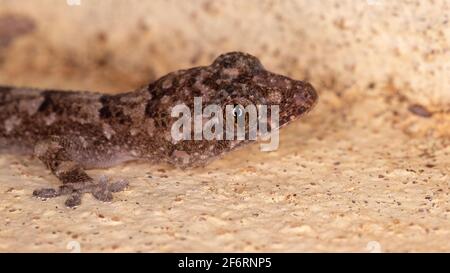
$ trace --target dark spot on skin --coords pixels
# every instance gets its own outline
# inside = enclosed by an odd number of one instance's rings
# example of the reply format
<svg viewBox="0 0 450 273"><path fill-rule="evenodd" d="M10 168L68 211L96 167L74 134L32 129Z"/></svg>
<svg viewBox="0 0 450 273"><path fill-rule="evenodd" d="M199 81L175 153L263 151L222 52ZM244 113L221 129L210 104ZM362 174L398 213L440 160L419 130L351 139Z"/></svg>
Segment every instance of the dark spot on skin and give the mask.
<svg viewBox="0 0 450 273"><path fill-rule="evenodd" d="M112 114L108 106L103 106L99 111L100 118L105 119L111 118L112 116Z"/></svg>
<svg viewBox="0 0 450 273"><path fill-rule="evenodd" d="M152 101L149 101L146 106L145 111L146 116L148 117L152 117L152 113L153 105Z"/></svg>
<svg viewBox="0 0 450 273"><path fill-rule="evenodd" d="M421 105L417 104L413 104L408 107L408 110L412 113L418 116L426 118L430 118L433 114L428 109Z"/></svg>
<svg viewBox="0 0 450 273"><path fill-rule="evenodd" d="M123 110L127 107L130 108L135 107L135 105L128 102L128 103L125 107L124 102L121 102L121 96L112 96L104 95L100 97L100 102L102 103L102 107L99 110L99 114L100 118L107 119L111 119L111 122L115 121L119 124L123 125L126 124L130 124L133 122L131 117L125 114Z"/></svg>
<svg viewBox="0 0 450 273"><path fill-rule="evenodd" d="M107 95L103 95L100 97L100 101L103 105L109 102L111 97Z"/></svg>
<svg viewBox="0 0 450 273"><path fill-rule="evenodd" d="M52 99L50 94L48 94L44 93L43 96L44 96L44 100L41 104L38 109L39 112L43 112L51 108L51 107L54 103Z"/></svg>
<svg viewBox="0 0 450 273"><path fill-rule="evenodd" d="M42 92L42 96L45 98L41 104L38 109L38 112L46 112L50 113L61 114L65 111L64 106L62 106L56 102L58 100L58 96L64 95L65 93L64 91L50 90Z"/></svg>
<svg viewBox="0 0 450 273"><path fill-rule="evenodd" d="M27 16L16 14L5 14L0 16L0 48L9 46L16 38L22 36L31 32L35 30L36 26L34 20Z"/></svg>
<svg viewBox="0 0 450 273"><path fill-rule="evenodd" d="M112 99L112 97L107 95L102 95L99 99L103 106L102 107L99 111L100 118L105 119L111 118L112 116L113 115L109 106L109 104Z"/></svg>
<svg viewBox="0 0 450 273"><path fill-rule="evenodd" d="M165 94L164 92L152 92L155 90L155 86L154 84L150 84L148 89L152 96L152 99L148 101L148 102L145 108L145 115L152 118L156 116L161 114L161 112L157 111L159 105L162 98Z"/></svg>

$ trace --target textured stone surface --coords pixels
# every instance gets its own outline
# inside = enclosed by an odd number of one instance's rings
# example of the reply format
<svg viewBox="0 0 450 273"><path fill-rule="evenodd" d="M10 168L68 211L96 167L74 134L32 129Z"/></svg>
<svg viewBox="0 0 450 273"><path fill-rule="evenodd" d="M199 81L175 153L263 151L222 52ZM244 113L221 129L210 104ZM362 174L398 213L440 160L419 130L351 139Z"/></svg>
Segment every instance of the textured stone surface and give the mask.
<svg viewBox="0 0 450 273"><path fill-rule="evenodd" d="M270 153L261 153L257 144L233 153L205 168L184 171L165 166L148 166L137 162L105 170L90 171L95 177L103 174L130 179L132 185L127 191L116 195L113 204L99 203L86 195L83 206L73 210L64 207L62 199L43 201L31 198L32 189L58 182L38 161L30 157L0 155L0 251L68 251L67 246L79 243L82 251L427 251L450 251L450 204L449 200L450 132L449 28L446 13L449 9L448 1L284 1L191 1L182 4L178 1L81 1L81 6L68 6L62 1L0 1L0 26L22 20L19 35L0 36L0 83L44 87L102 90L110 93L134 88L171 70L210 62L219 53L232 50L243 50L258 56L269 69L301 79L306 78L316 86L321 96L319 105L305 120L294 123L281 132L280 150ZM414 104L422 105L434 114L430 118L421 117L408 110Z"/></svg>

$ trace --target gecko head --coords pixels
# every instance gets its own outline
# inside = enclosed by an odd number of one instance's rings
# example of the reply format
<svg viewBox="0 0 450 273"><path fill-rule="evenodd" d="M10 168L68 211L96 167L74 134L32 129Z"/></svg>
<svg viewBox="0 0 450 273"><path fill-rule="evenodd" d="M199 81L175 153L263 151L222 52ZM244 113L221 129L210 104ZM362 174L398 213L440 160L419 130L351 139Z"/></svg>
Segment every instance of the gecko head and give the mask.
<svg viewBox="0 0 450 273"><path fill-rule="evenodd" d="M172 133L170 150L172 157L172 162L179 166L191 166L200 165L215 157L235 149L250 141L250 128L257 127L260 131L260 125L264 123L268 131L283 126L307 112L314 106L318 97L316 92L310 84L302 81L294 80L288 77L276 74L266 70L257 58L249 54L238 52L231 52L218 56L210 66L197 67L170 73L149 86L152 96L147 106L147 115L156 120L157 131L166 131L166 136L173 132L174 125L180 125L180 111L173 116L173 109L177 106L184 105L195 116L195 100L201 99L200 112L204 137L205 131L205 124L212 120L205 116L205 110L212 105L219 111L223 119L220 126L223 132L221 138L195 140L195 117L190 123L190 140L175 141ZM243 115L245 139L238 139L239 116ZM228 138L229 124L234 128L233 139ZM251 110L256 108L256 120L251 118ZM230 107L234 111L230 117L229 111ZM217 117L216 112L209 118ZM262 105L266 113L260 111ZM260 122L265 114L265 119L261 124Z"/></svg>

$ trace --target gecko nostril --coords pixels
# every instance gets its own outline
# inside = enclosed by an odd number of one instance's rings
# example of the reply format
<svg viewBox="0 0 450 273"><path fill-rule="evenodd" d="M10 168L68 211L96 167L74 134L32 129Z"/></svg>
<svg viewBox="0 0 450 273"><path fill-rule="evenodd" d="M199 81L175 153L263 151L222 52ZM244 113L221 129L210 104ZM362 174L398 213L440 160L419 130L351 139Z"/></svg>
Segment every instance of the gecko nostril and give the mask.
<svg viewBox="0 0 450 273"><path fill-rule="evenodd" d="M298 89L297 93L293 95L294 103L298 106L302 106L314 104L317 100L318 96L314 88L308 83L307 85L302 87Z"/></svg>
<svg viewBox="0 0 450 273"><path fill-rule="evenodd" d="M306 99L304 95L302 94L304 93L298 93L294 95L294 103L297 105L303 105L305 103Z"/></svg>
<svg viewBox="0 0 450 273"><path fill-rule="evenodd" d="M313 86L310 83L306 83L306 87L307 91L306 94L308 94L310 100L314 102L317 101L318 97L318 95L316 91Z"/></svg>

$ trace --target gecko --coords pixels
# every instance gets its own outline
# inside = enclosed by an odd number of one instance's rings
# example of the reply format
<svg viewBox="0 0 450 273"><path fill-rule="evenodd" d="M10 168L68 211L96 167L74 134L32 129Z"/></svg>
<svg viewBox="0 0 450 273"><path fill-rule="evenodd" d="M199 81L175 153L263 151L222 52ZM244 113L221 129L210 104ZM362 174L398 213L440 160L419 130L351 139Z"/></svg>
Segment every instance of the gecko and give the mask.
<svg viewBox="0 0 450 273"><path fill-rule="evenodd" d="M122 180L112 181L105 177L94 179L86 171L90 169L106 168L130 161L143 160L152 164L166 163L182 168L205 166L210 161L246 144L250 140L188 140L175 142L171 137L171 126L174 122L170 109L175 105L184 104L192 108L194 97L201 97L204 104L213 103L222 106L228 105L271 104L279 105L279 128L285 125L311 110L318 100L318 94L310 83L294 79L268 71L255 56L240 52L229 52L219 56L209 65L175 71L132 91L115 94L105 94L100 92L53 90L0 86L0 153L33 155L41 161L62 184L57 188L42 188L33 191L33 196L46 200L57 196L68 196L64 204L68 207L74 207L81 204L83 194L89 193L98 200L106 202L112 201L114 193L127 189L128 181Z"/></svg>

